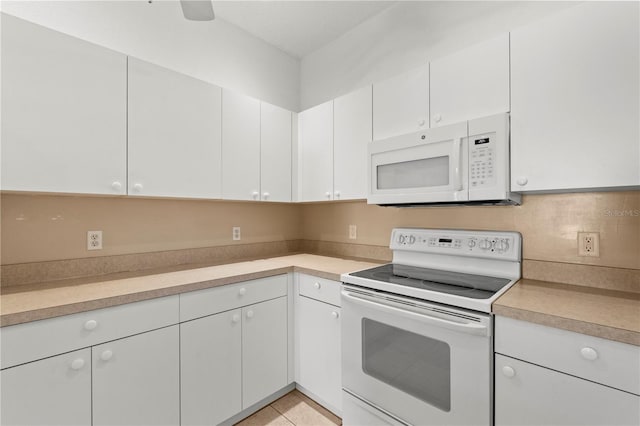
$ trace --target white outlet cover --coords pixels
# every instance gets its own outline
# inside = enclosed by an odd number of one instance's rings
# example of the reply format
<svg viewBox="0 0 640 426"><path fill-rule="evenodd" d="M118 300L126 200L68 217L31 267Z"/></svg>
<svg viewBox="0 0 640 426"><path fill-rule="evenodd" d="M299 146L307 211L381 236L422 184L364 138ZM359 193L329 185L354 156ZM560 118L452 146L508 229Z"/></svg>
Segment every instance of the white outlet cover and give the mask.
<svg viewBox="0 0 640 426"><path fill-rule="evenodd" d="M234 241L238 241L241 240L241 228L239 227L232 227L232 238Z"/></svg>
<svg viewBox="0 0 640 426"><path fill-rule="evenodd" d="M102 241L102 231L88 231L87 234L87 250L100 250L103 248Z"/></svg>
<svg viewBox="0 0 640 426"><path fill-rule="evenodd" d="M578 232L578 256L596 257L600 257L599 250L599 232Z"/></svg>
<svg viewBox="0 0 640 426"><path fill-rule="evenodd" d="M357 226L355 225L349 225L349 239L356 239L357 237Z"/></svg>

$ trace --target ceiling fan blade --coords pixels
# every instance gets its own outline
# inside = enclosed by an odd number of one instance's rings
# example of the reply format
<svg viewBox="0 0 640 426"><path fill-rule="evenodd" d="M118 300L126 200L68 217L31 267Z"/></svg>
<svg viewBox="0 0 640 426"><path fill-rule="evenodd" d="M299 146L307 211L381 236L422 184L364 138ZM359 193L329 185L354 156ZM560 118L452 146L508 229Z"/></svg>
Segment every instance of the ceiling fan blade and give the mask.
<svg viewBox="0 0 640 426"><path fill-rule="evenodd" d="M213 5L211 0L180 0L181 7L184 15L186 19L190 20L199 21L209 21L215 19L215 15L213 9Z"/></svg>

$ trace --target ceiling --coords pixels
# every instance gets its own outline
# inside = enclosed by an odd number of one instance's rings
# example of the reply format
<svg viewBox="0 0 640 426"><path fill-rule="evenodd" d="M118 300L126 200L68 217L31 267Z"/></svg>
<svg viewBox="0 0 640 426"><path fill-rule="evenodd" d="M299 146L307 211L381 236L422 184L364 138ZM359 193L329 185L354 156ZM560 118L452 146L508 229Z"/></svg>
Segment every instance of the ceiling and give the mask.
<svg viewBox="0 0 640 426"><path fill-rule="evenodd" d="M319 1L308 0L304 1L213 1L216 17L232 24L297 58L301 58L334 40L354 27L371 17L392 6L396 1Z"/></svg>

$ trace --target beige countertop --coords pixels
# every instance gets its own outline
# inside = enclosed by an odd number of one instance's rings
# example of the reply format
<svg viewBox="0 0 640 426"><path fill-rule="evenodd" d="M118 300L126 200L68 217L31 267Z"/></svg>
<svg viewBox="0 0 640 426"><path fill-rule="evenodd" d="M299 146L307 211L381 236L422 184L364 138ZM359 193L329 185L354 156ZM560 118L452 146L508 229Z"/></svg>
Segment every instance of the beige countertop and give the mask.
<svg viewBox="0 0 640 426"><path fill-rule="evenodd" d="M76 279L18 287L4 292L0 297L0 326L6 326L154 298L290 272L301 272L339 281L340 274L373 267L379 264L373 263L307 254L296 254L287 256L188 269L163 271L143 274L118 274L87 279Z"/></svg>
<svg viewBox="0 0 640 426"><path fill-rule="evenodd" d="M522 279L498 299L494 303L492 307L494 314L585 334L640 346L640 293L625 292L527 279Z"/></svg>

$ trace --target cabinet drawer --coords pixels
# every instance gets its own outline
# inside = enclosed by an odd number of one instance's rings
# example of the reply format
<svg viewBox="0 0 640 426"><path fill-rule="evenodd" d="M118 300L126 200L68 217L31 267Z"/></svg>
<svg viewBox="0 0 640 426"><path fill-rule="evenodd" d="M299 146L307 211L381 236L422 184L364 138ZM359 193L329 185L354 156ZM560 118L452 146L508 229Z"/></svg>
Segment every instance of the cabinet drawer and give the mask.
<svg viewBox="0 0 640 426"><path fill-rule="evenodd" d="M299 294L310 298L337 306L341 306L341 283L336 281L330 280L309 275L299 274Z"/></svg>
<svg viewBox="0 0 640 426"><path fill-rule="evenodd" d="M7 367L90 346L158 328L178 323L179 315L178 296L170 296L69 315L0 328L1 350L1 368Z"/></svg>
<svg viewBox="0 0 640 426"><path fill-rule="evenodd" d="M180 295L180 321L186 321L206 316L271 299L287 295L287 275L283 274L239 283L185 293Z"/></svg>
<svg viewBox="0 0 640 426"><path fill-rule="evenodd" d="M503 317L496 317L495 328L495 352L516 358L632 393L640 395L640 347L568 331Z"/></svg>

